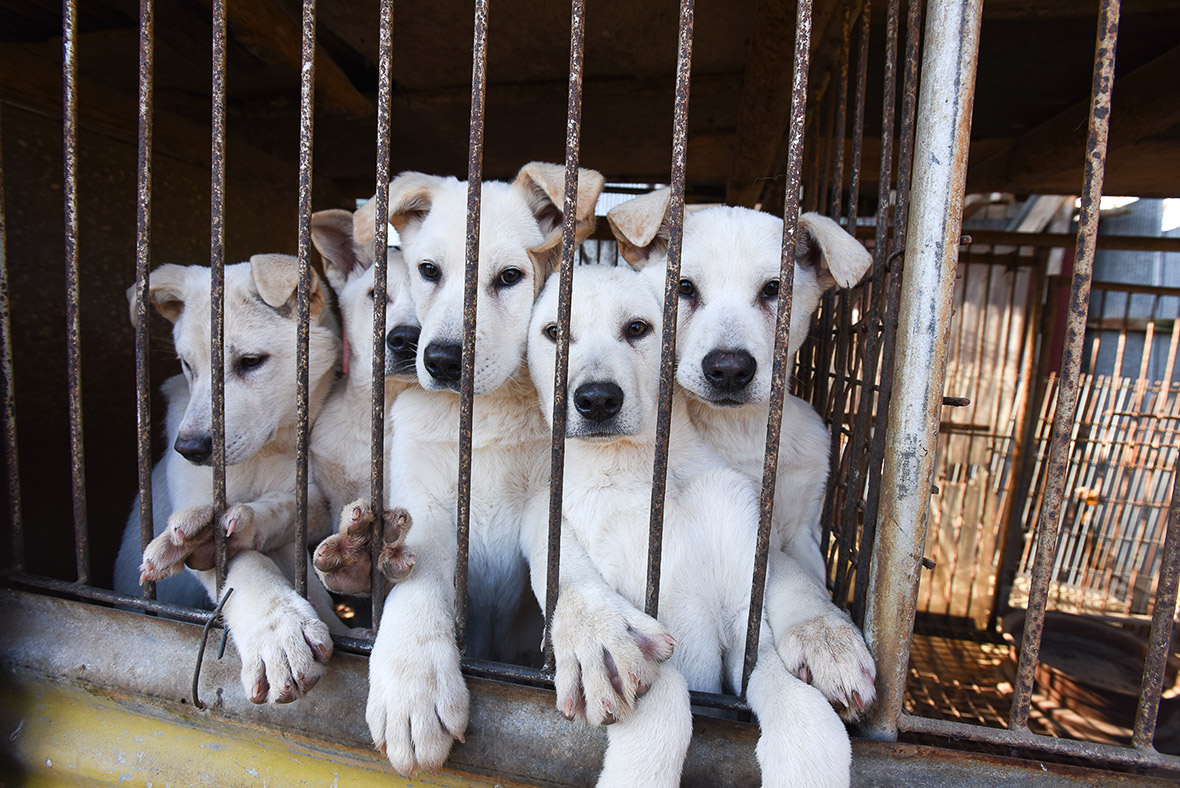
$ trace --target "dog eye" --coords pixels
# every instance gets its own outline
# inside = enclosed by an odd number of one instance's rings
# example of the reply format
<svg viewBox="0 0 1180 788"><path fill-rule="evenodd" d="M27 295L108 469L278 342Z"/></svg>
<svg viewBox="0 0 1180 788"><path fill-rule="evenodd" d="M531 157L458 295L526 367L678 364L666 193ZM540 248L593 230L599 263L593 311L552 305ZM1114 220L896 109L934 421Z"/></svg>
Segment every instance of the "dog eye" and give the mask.
<svg viewBox="0 0 1180 788"><path fill-rule="evenodd" d="M687 297L692 297L696 295L696 289L694 283L688 279L681 279L679 283L679 295Z"/></svg>
<svg viewBox="0 0 1180 788"><path fill-rule="evenodd" d="M262 354L243 356L238 359L238 368L242 371L248 371L259 367L268 360L269 356Z"/></svg>
<svg viewBox="0 0 1180 788"><path fill-rule="evenodd" d="M626 335L628 338L635 339L643 336L648 333L651 327L648 323L642 320L635 320L628 325L626 329Z"/></svg>
<svg viewBox="0 0 1180 788"><path fill-rule="evenodd" d="M556 342L558 338L558 327L556 323L546 326L543 330L543 332L551 341Z"/></svg>
<svg viewBox="0 0 1180 788"><path fill-rule="evenodd" d="M429 261L423 261L418 267L421 276L428 281L436 281L440 278L441 274L437 265Z"/></svg>
<svg viewBox="0 0 1180 788"><path fill-rule="evenodd" d="M181 366L184 373L189 376L192 376L192 370L189 364L185 359L181 358L180 361Z"/></svg>
<svg viewBox="0 0 1180 788"><path fill-rule="evenodd" d="M763 287L760 294L765 298L774 298L778 297L780 289L780 283L778 279L768 281Z"/></svg>
<svg viewBox="0 0 1180 788"><path fill-rule="evenodd" d="M523 273L519 268L507 268L498 275L496 282L496 287L508 287L514 285L522 279Z"/></svg>
<svg viewBox="0 0 1180 788"><path fill-rule="evenodd" d="M369 300L373 300L374 298L374 289L369 289L366 295Z"/></svg>

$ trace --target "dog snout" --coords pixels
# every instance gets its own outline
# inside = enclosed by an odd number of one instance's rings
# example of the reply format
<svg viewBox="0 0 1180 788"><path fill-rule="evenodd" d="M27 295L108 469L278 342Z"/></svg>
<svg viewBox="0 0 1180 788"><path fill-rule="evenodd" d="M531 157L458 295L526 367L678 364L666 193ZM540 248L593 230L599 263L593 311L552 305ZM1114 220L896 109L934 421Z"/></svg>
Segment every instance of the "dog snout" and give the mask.
<svg viewBox="0 0 1180 788"><path fill-rule="evenodd" d="M212 438L210 434L187 435L180 434L174 444L174 449L189 461L198 464L205 464L210 460L212 453Z"/></svg>
<svg viewBox="0 0 1180 788"><path fill-rule="evenodd" d="M399 365L408 362L412 364L416 355L420 333L420 327L411 325L398 325L389 331L386 338L388 348Z"/></svg>
<svg viewBox="0 0 1180 788"><path fill-rule="evenodd" d="M621 410L624 398L623 390L615 383L608 381L596 381L583 384L576 389L574 396L574 405L578 412L584 417L596 423L601 423L618 414Z"/></svg>
<svg viewBox="0 0 1180 788"><path fill-rule="evenodd" d="M711 386L720 391L727 393L735 393L746 387L754 378L757 368L757 362L751 354L743 350L715 350L708 353L702 361L702 371Z"/></svg>
<svg viewBox="0 0 1180 788"><path fill-rule="evenodd" d="M423 352L423 362L428 373L438 382L448 386L456 386L460 383L461 369L462 346L457 343L431 342Z"/></svg>

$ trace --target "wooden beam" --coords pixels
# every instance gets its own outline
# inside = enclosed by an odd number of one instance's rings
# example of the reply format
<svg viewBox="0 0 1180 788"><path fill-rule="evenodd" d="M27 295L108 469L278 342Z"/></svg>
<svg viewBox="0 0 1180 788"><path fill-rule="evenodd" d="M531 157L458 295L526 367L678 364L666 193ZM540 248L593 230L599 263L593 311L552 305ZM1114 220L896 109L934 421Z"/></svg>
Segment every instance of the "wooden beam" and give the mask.
<svg viewBox="0 0 1180 788"><path fill-rule="evenodd" d="M1021 191L1023 186L1036 186L1043 183L1059 183L1077 176L1073 191L1078 188L1084 156L1089 97L1025 133L991 156L969 164L967 186L970 191ZM1180 123L1180 97L1175 76L1180 70L1180 47L1176 47L1116 81L1114 86L1108 161L1115 159L1118 152L1168 130Z"/></svg>

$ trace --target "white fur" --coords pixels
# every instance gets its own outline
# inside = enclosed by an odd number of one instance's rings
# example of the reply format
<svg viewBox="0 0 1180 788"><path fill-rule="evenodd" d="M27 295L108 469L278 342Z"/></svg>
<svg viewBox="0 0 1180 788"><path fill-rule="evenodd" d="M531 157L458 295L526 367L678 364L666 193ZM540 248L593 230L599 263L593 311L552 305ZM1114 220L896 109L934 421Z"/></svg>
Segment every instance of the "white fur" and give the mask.
<svg viewBox="0 0 1180 788"><path fill-rule="evenodd" d="M246 695L257 701L284 702L301 696L317 682L332 648L329 631L316 612L291 586L296 561L307 559L295 553L295 464L296 422L294 290L298 261L288 256L262 255L225 269L225 379L227 512L216 525L212 521L212 473L209 466L193 464L171 448L179 435L195 435L211 430L210 269L165 265L152 272L150 298L173 323L173 340L185 372L168 380L161 388L168 403L167 435L169 450L153 471L154 529L156 536L145 555L156 557L159 572L179 572L186 557L176 533L202 534L209 527L233 530L231 558L223 589L235 589L223 612L243 664L241 679ZM317 279L314 283L310 341L310 410L313 419L328 393L339 351L338 331ZM136 506L126 527L116 570L116 590L138 594L139 524ZM323 501L315 485L309 486L309 536L321 535L329 525ZM161 600L189 604L195 602L191 580L187 586L171 577L160 582L158 593ZM322 614L334 621L328 595L313 581L308 592ZM216 599L215 571L189 571L210 599ZM238 366L241 356L266 356L265 362L249 371Z"/></svg>
<svg viewBox="0 0 1180 788"><path fill-rule="evenodd" d="M757 528L757 500L754 486L726 463L695 431L681 399L672 406L670 443L674 448L666 490L659 617L680 644L635 711L608 729L609 745L599 785L676 785L692 731L688 688L716 693L740 688ZM576 269L570 331L567 467L564 495L563 576L567 548L583 549L607 585L637 608L642 605L646 581L648 523L657 406L660 300L639 275L627 269L589 266ZM848 786L851 745L842 725L821 694L788 673L773 648L769 625L764 619L761 653L749 687L749 698L764 731L757 749L765 786ZM595 700L612 694L593 687L582 660L599 655L579 651L577 630L590 624L581 606L584 597L562 592L552 630L559 675L580 669L590 718ZM552 379L555 361L554 344L545 330L557 321L557 291L551 284L535 306L529 337L529 369L536 380ZM582 415L576 406L579 387L605 381L618 385L624 398L618 414L602 421ZM553 393L541 387L542 409L552 418ZM620 669L614 677L606 675L627 688L630 677ZM618 717L613 705L607 716Z"/></svg>

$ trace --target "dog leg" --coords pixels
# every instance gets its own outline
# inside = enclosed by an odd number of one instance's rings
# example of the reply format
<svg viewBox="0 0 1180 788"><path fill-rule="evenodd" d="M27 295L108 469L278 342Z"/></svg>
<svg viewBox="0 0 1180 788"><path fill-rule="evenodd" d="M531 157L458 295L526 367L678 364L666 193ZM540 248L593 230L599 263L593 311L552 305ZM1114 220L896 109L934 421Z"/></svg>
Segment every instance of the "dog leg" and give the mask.
<svg viewBox="0 0 1180 788"><path fill-rule="evenodd" d="M679 785L682 769L692 734L692 717L687 684L684 678L675 668L665 665L638 709L624 720L607 728L608 744L601 773L597 782L598 788L619 788L633 786L645 786L651 788L674 788Z"/></svg>
<svg viewBox="0 0 1180 788"><path fill-rule="evenodd" d="M371 539L374 516L365 500L357 500L342 509L338 532L321 542L315 551L313 563L317 574L328 589L337 593L360 595L370 593L371 571ZM415 563L415 555L403 545L413 520L405 509L384 510L382 527L383 541L378 566L389 582L396 583L407 578Z"/></svg>
<svg viewBox="0 0 1180 788"><path fill-rule="evenodd" d="M850 785L851 745L845 727L820 691L803 683L788 671L776 652L772 638L764 622L758 650L758 661L748 683L747 696L761 728L756 754L762 773L764 788L794 788L799 785L814 788L846 788Z"/></svg>
<svg viewBox="0 0 1180 788"><path fill-rule="evenodd" d="M846 719L854 720L866 711L875 699L875 665L860 632L848 615L833 604L826 588L816 583L809 573L782 551L772 549L766 589L766 610L779 655L788 670L820 691Z"/></svg>

